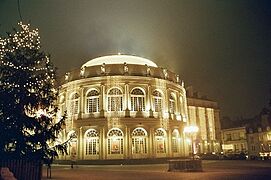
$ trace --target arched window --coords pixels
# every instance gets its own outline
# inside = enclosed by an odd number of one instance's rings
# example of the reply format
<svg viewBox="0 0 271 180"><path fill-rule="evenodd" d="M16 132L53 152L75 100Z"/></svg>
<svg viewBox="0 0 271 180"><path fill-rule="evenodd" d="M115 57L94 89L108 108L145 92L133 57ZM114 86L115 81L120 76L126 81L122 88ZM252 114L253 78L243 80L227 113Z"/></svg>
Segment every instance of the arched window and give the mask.
<svg viewBox="0 0 271 180"><path fill-rule="evenodd" d="M152 96L153 96L153 100L154 112L162 112L163 103L162 98L163 98L162 93L161 94L158 90L154 90L156 91L153 91Z"/></svg>
<svg viewBox="0 0 271 180"><path fill-rule="evenodd" d="M146 154L147 152L147 133L145 129L141 128L137 128L133 130L132 135L132 153L135 154Z"/></svg>
<svg viewBox="0 0 271 180"><path fill-rule="evenodd" d="M86 131L85 136L85 144L86 142L85 149L85 155L98 155L99 153L99 136L98 132L94 129L90 129Z"/></svg>
<svg viewBox="0 0 271 180"><path fill-rule="evenodd" d="M71 115L78 114L79 112L79 95L77 93L73 93L70 97L69 109L68 113L69 111L69 115Z"/></svg>
<svg viewBox="0 0 271 180"><path fill-rule="evenodd" d="M122 111L123 109L123 95L120 89L116 88L111 89L108 93L108 111Z"/></svg>
<svg viewBox="0 0 271 180"><path fill-rule="evenodd" d="M86 96L86 109L87 111L85 112L90 113L99 112L99 92L96 90L92 90L88 92Z"/></svg>
<svg viewBox="0 0 271 180"><path fill-rule="evenodd" d="M70 131L67 135L67 139L71 141L69 142L68 146L68 155L73 156L75 159L77 152L77 135L75 131L74 130Z"/></svg>
<svg viewBox="0 0 271 180"><path fill-rule="evenodd" d="M172 151L173 153L177 153L179 148L178 147L179 132L176 128L172 133Z"/></svg>
<svg viewBox="0 0 271 180"><path fill-rule="evenodd" d="M132 90L131 95L131 111L145 111L145 97L144 93L141 89L137 88L136 88Z"/></svg>
<svg viewBox="0 0 271 180"><path fill-rule="evenodd" d="M166 135L165 131L161 128L160 128L155 131L155 135L156 153L166 153Z"/></svg>
<svg viewBox="0 0 271 180"><path fill-rule="evenodd" d="M175 98L173 94L170 94L169 101L169 112L172 114L174 114L176 110L176 103Z"/></svg>
<svg viewBox="0 0 271 180"><path fill-rule="evenodd" d="M108 133L108 154L123 154L123 134L121 130L117 128L115 128L111 129Z"/></svg>

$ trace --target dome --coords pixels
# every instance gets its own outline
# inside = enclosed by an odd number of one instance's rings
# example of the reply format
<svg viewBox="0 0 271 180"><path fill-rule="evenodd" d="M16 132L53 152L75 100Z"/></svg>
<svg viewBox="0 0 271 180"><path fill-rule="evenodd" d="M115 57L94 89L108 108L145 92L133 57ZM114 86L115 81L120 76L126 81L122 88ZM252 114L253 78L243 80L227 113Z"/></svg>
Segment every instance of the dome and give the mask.
<svg viewBox="0 0 271 180"><path fill-rule="evenodd" d="M108 64L122 64L126 63L129 64L142 65L146 65L154 67L157 67L157 65L153 62L152 61L145 58L129 55L112 55L108 56L104 56L93 59L82 65L82 67L87 67L91 66L102 65L103 63Z"/></svg>

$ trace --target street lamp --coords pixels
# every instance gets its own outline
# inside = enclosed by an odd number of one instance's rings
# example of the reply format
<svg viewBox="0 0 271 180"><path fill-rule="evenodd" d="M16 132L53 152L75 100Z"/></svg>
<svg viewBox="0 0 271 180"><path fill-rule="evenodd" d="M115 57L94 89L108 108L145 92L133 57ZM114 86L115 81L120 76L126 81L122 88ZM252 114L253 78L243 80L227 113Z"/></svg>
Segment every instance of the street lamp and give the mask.
<svg viewBox="0 0 271 180"><path fill-rule="evenodd" d="M185 127L183 132L186 134L190 135L192 147L192 157L194 161L194 148L193 135L195 135L199 130L200 129L196 126L188 126L186 127Z"/></svg>

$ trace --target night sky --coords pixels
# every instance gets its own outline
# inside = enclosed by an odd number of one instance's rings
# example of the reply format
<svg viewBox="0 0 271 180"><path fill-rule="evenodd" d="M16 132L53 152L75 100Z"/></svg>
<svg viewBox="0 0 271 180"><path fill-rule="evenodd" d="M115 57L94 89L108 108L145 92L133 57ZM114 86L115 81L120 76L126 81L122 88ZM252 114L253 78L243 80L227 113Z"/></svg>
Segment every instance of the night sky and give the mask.
<svg viewBox="0 0 271 180"><path fill-rule="evenodd" d="M247 117L253 116L260 112L263 107L269 104L271 81L271 1L228 0L198 1L186 0L106 0L86 1L76 0L20 0L21 12L24 22L30 22L34 28L39 28L43 49L50 54L53 62L58 68L58 74L62 74L68 71L79 67L87 61L98 56L121 53L136 55L150 59L162 67L167 68L179 74L184 81L186 86L193 85L194 89L199 91L211 98L218 101L220 106L222 115L227 115L233 118L242 116ZM17 0L0 0L0 35L4 36L6 31L11 31L16 25L19 19Z"/></svg>

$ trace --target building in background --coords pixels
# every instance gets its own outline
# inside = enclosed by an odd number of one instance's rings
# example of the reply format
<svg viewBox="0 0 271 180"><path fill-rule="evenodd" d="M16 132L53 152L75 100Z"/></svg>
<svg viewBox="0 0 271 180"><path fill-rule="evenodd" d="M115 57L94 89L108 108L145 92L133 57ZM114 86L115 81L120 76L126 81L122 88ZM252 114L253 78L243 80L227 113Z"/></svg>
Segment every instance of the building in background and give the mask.
<svg viewBox="0 0 271 180"><path fill-rule="evenodd" d="M189 125L195 125L199 127L199 131L196 142L196 148L198 153L200 154L205 153L203 154L210 153L217 153L221 151L221 135L220 130L221 132L220 117L220 110L218 106L218 103L214 101L209 99L205 96L203 96L198 92L194 91L192 86L191 86L187 88L186 87L187 93L187 102L189 121L188 120Z"/></svg>
<svg viewBox="0 0 271 180"><path fill-rule="evenodd" d="M202 152L208 152L215 151L217 128L219 117L219 111L215 102L191 97L187 98L186 91L183 83L178 75L164 68L159 67L154 63L147 59L139 57L127 55L111 55L93 59L84 64L80 69L67 73L61 82L58 104L61 113L67 112L67 117L65 129L59 136L59 141L62 142L71 138L71 142L68 150L68 155L62 156L61 159L68 160L75 157L79 160L98 159L125 159L187 157L191 151L188 139L183 132L184 127L188 125L194 125L195 121L201 130L199 137L202 137ZM194 108L198 110L195 115L187 112Z"/></svg>
<svg viewBox="0 0 271 180"><path fill-rule="evenodd" d="M271 119L269 115L264 113L257 116L255 117L253 121L248 124L247 125L247 129L248 149L248 155L250 159L255 159L259 158L264 159L270 159L271 157L271 128L270 130L271 124Z"/></svg>
<svg viewBox="0 0 271 180"><path fill-rule="evenodd" d="M225 155L238 154L242 153L247 154L248 152L247 136L246 131L246 127L235 127L237 128L232 128L224 129L221 131L222 145L223 154Z"/></svg>

